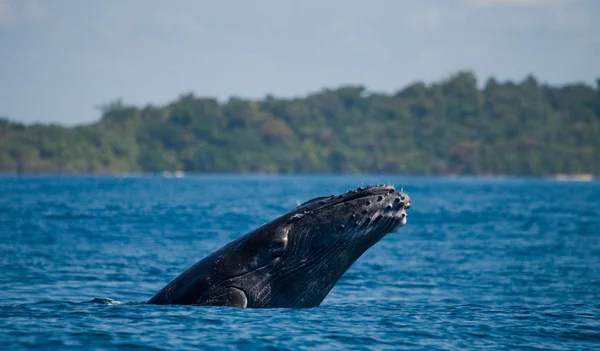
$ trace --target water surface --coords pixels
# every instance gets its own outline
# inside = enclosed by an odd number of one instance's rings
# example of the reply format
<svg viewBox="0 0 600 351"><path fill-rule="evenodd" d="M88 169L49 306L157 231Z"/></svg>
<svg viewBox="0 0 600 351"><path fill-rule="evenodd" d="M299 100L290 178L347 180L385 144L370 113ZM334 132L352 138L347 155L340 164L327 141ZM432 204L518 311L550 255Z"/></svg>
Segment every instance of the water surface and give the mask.
<svg viewBox="0 0 600 351"><path fill-rule="evenodd" d="M246 176L214 175L181 178L141 177L0 177L0 350L41 349L110 349L165 350L238 349L242 350L387 349L514 349L543 350L600 349L600 183L567 183L530 179L438 178L383 176ZM311 198L349 190L357 186L386 182L403 188L413 199L406 228L389 235L360 258L343 277L320 307L308 309L248 310L216 307L154 306L141 304L183 270L220 246ZM119 302L92 302L96 298L109 298Z"/></svg>

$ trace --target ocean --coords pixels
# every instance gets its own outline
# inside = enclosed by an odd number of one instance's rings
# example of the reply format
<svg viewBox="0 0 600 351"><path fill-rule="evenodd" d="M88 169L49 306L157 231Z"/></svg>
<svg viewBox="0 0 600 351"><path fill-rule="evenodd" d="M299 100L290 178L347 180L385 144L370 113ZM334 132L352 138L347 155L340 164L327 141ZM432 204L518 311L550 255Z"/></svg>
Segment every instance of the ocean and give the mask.
<svg viewBox="0 0 600 351"><path fill-rule="evenodd" d="M428 177L377 175L276 176L272 175L190 175L179 179L156 176L0 176L0 349L109 350L580 350L600 349L600 182L567 182L522 178ZM142 304L180 272L219 247L314 197L344 192L360 185L391 183L411 196L407 225L397 233L391 233L369 250L347 271L320 307L305 309L248 309L184 306L159 306Z"/></svg>

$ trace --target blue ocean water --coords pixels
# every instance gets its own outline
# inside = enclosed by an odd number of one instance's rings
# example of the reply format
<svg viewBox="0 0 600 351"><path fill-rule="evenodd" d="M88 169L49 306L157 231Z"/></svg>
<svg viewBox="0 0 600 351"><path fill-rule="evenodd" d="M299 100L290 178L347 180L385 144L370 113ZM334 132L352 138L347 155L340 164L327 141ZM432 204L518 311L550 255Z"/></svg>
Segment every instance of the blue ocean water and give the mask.
<svg viewBox="0 0 600 351"><path fill-rule="evenodd" d="M600 182L568 183L535 179L447 178L382 176L254 176L210 175L181 178L48 176L0 177L0 350L46 349L165 350L233 349L301 350L464 349L583 350L600 349ZM407 225L398 233L390 234L361 257L343 277L319 308L252 310L219 307L155 306L141 304L179 273L224 244L313 197L346 191L360 185L391 183L410 194L412 202ZM103 303L91 302L96 298L111 298Z"/></svg>

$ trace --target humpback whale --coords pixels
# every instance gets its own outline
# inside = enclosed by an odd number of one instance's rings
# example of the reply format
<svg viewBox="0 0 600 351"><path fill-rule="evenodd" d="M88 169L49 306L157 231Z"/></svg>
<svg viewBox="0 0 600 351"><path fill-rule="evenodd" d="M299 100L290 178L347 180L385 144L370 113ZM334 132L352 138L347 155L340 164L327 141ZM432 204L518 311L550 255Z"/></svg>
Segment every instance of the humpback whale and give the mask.
<svg viewBox="0 0 600 351"><path fill-rule="evenodd" d="M395 187L390 185L378 185L358 188L339 195L324 196L313 199L229 243L196 263L176 277L148 300L146 304L166 304L224 306L247 308L306 308L319 306L340 278L362 254L389 233L397 231L406 224L407 211L410 207L410 197L405 193L396 191Z"/></svg>

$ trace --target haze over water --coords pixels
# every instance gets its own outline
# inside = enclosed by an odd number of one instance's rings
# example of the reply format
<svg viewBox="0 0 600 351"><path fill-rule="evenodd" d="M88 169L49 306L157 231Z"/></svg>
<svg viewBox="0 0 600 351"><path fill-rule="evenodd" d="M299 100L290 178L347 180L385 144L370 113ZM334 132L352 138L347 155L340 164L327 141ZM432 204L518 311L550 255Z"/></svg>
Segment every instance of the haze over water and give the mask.
<svg viewBox="0 0 600 351"><path fill-rule="evenodd" d="M0 350L50 349L125 349L172 350L222 349L358 349L465 349L590 350L600 348L600 182L572 183L520 178L450 178L379 176L251 176L209 175L182 178L140 177L1 177L0 187ZM180 272L224 244L313 197L343 192L359 185L391 183L407 192L413 201L405 228L384 238L352 266L319 308L305 309L244 310L228 308L176 306L151 306L141 304ZM93 298L112 298L118 303L93 303Z"/></svg>

